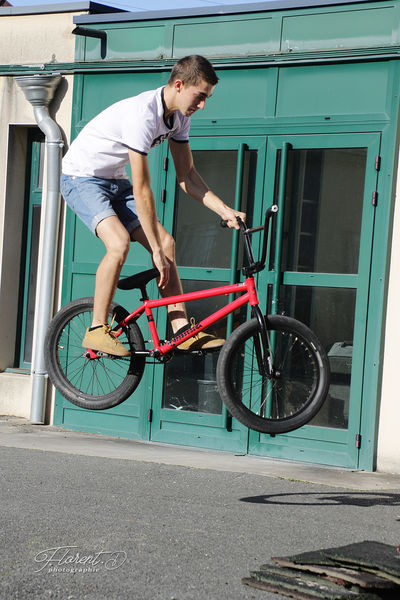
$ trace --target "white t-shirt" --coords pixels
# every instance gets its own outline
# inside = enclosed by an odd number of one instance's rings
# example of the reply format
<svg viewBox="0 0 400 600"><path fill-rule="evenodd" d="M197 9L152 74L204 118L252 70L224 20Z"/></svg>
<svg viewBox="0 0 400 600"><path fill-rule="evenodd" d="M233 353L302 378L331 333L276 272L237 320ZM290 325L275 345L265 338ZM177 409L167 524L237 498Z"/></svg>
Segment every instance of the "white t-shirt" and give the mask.
<svg viewBox="0 0 400 600"><path fill-rule="evenodd" d="M127 178L125 167L129 161L128 148L147 156L151 148L170 138L178 142L187 142L189 137L190 119L177 111L173 115L169 124L165 120L164 113L163 86L120 101L105 109L85 126L71 145L63 160L62 167L63 174L88 177L92 176L110 179Z"/></svg>

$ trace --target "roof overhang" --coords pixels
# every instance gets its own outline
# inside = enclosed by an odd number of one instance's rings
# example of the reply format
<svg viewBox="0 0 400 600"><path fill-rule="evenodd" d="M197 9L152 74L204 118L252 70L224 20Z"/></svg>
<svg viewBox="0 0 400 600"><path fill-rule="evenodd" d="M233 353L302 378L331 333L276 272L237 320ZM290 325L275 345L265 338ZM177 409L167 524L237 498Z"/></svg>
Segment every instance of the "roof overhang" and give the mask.
<svg viewBox="0 0 400 600"><path fill-rule="evenodd" d="M74 18L74 23L78 24L127 22L138 21L161 20L182 18L242 14L260 12L266 12L296 9L366 3L372 0L267 0L267 1L236 5L211 5L206 7L202 7L186 9L175 9L159 11L149 11L125 12L108 16L104 14L81 15Z"/></svg>

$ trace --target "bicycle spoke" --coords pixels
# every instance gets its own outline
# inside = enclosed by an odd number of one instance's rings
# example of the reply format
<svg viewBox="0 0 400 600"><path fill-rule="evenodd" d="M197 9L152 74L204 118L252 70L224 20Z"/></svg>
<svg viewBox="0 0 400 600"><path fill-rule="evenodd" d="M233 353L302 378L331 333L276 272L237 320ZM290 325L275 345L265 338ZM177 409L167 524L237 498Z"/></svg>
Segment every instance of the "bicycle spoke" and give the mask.
<svg viewBox="0 0 400 600"><path fill-rule="evenodd" d="M271 353L273 372L272 376L268 377L260 373L260 365L256 355L255 339L251 337L243 343L242 349L237 355L236 369L240 374L237 379L236 388L243 404L249 408L256 415L266 419L282 419L290 417L301 409L307 403L313 392L315 384L317 369L314 359L306 344L295 335L289 332L274 332L275 339Z"/></svg>
<svg viewBox="0 0 400 600"><path fill-rule="evenodd" d="M61 331L57 347L58 361L66 377L79 392L95 397L101 397L111 392L123 382L129 371L131 361L130 357L108 358L101 357L97 358L86 358L85 350L82 346L82 340L91 321L91 311L86 311L78 314L68 322L67 326ZM129 342L124 331L119 338L124 345L129 347Z"/></svg>

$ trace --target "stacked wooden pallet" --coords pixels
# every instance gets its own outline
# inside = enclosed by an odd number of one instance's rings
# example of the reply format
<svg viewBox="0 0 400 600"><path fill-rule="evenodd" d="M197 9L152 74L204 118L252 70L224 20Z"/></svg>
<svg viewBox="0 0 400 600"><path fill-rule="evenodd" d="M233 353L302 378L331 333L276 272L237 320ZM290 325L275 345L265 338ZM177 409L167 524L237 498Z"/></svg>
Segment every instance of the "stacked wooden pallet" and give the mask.
<svg viewBox="0 0 400 600"><path fill-rule="evenodd" d="M259 570L250 572L250 576L242 579L244 584L263 590L283 595L298 600L400 600L400 553L397 547L374 541L364 541L355 544L309 552L287 557L271 557L272 563L261 565Z"/></svg>

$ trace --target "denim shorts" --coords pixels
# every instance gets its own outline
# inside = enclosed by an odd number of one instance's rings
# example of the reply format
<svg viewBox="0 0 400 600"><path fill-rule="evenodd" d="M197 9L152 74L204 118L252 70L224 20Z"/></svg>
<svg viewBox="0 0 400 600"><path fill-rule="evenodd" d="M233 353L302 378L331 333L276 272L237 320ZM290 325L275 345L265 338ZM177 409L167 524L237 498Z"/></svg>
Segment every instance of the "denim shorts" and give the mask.
<svg viewBox="0 0 400 600"><path fill-rule="evenodd" d="M62 174L61 179L61 192L67 204L89 229L95 234L98 224L107 217L117 216L130 234L140 225L133 196L132 184L126 179L106 179L95 177L82 177Z"/></svg>

